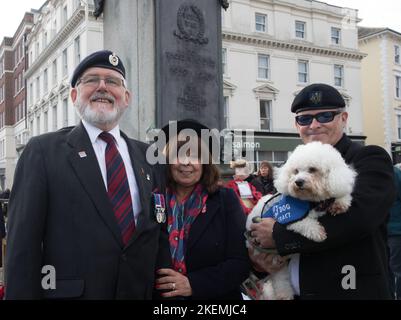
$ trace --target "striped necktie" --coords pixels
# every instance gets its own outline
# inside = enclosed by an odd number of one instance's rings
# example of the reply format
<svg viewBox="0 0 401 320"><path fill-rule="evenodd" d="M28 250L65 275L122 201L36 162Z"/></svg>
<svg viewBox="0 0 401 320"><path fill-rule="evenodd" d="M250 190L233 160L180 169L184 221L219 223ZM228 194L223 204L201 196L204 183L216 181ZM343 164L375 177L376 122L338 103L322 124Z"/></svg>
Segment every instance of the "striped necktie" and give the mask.
<svg viewBox="0 0 401 320"><path fill-rule="evenodd" d="M135 229L135 223L131 195L129 187L128 180L123 160L118 150L113 136L107 132L102 132L98 137L107 143L105 154L107 175L108 195L114 211L116 219L120 228L123 242L126 246Z"/></svg>

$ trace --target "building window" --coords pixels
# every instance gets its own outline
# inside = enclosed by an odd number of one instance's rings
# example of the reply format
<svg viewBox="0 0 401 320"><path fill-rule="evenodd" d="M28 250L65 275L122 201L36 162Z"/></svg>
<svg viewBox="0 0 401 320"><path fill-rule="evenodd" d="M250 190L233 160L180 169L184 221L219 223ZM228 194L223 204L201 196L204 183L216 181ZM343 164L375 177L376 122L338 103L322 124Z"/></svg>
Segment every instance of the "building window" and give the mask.
<svg viewBox="0 0 401 320"><path fill-rule="evenodd" d="M68 63L67 48L63 51L62 55L63 59L63 77L66 76L67 76L68 72Z"/></svg>
<svg viewBox="0 0 401 320"><path fill-rule="evenodd" d="M305 38L305 27L306 23L301 21L296 21L295 24L295 32L296 38L306 39Z"/></svg>
<svg viewBox="0 0 401 320"><path fill-rule="evenodd" d="M56 131L58 127L57 124L58 119L57 114L57 105L54 105L52 109L52 131Z"/></svg>
<svg viewBox="0 0 401 320"><path fill-rule="evenodd" d="M307 83L309 78L308 61L303 60L299 60L298 63L298 82L301 83Z"/></svg>
<svg viewBox="0 0 401 320"><path fill-rule="evenodd" d="M397 115L397 127L398 139L401 140L401 115Z"/></svg>
<svg viewBox="0 0 401 320"><path fill-rule="evenodd" d="M57 82L57 59L53 61L52 66L52 85L53 87L56 86Z"/></svg>
<svg viewBox="0 0 401 320"><path fill-rule="evenodd" d="M334 65L334 82L335 86L339 87L343 87L344 83L344 73L343 66L341 65Z"/></svg>
<svg viewBox="0 0 401 320"><path fill-rule="evenodd" d="M340 43L340 41L341 29L333 27L331 29L331 43L337 45L341 44Z"/></svg>
<svg viewBox="0 0 401 320"><path fill-rule="evenodd" d="M36 100L37 102L40 98L40 77L37 77L36 80Z"/></svg>
<svg viewBox="0 0 401 320"><path fill-rule="evenodd" d="M272 127L271 108L271 101L269 100L260 100L260 126L261 130L264 130L271 131Z"/></svg>
<svg viewBox="0 0 401 320"><path fill-rule="evenodd" d="M228 49L224 48L222 50L222 72L224 76L227 72L227 50Z"/></svg>
<svg viewBox="0 0 401 320"><path fill-rule="evenodd" d="M0 103L2 103L3 99L3 94L4 96L3 91L3 86L1 86L0 89Z"/></svg>
<svg viewBox="0 0 401 320"><path fill-rule="evenodd" d="M29 102L31 106L34 102L33 95L33 83L30 83L29 90Z"/></svg>
<svg viewBox="0 0 401 320"><path fill-rule="evenodd" d="M401 98L401 76L396 76L395 78L396 84L395 82L396 94L396 98Z"/></svg>
<svg viewBox="0 0 401 320"><path fill-rule="evenodd" d="M43 47L42 45L43 49L44 50L47 46L47 32L44 32L43 35L43 43L42 41Z"/></svg>
<svg viewBox="0 0 401 320"><path fill-rule="evenodd" d="M14 94L15 96L18 92L18 85L19 81L18 83L18 78L15 78L14 81L14 89L15 89Z"/></svg>
<svg viewBox="0 0 401 320"><path fill-rule="evenodd" d="M224 124L225 128L229 128L229 110L228 99L230 99L226 96L224 96L223 104L224 110Z"/></svg>
<svg viewBox="0 0 401 320"><path fill-rule="evenodd" d="M75 65L78 65L80 63L81 59L80 38L80 36L78 36L74 41L75 58Z"/></svg>
<svg viewBox="0 0 401 320"><path fill-rule="evenodd" d="M63 127L67 127L68 125L68 100L67 98L63 100Z"/></svg>
<svg viewBox="0 0 401 320"><path fill-rule="evenodd" d="M48 91L48 69L46 69L44 70L43 79L43 87L44 93L45 95Z"/></svg>
<svg viewBox="0 0 401 320"><path fill-rule="evenodd" d="M40 116L37 116L36 119L36 135L39 135L40 133Z"/></svg>
<svg viewBox="0 0 401 320"><path fill-rule="evenodd" d="M47 133L48 131L48 111L45 111L44 114L44 133Z"/></svg>
<svg viewBox="0 0 401 320"><path fill-rule="evenodd" d="M258 151L257 154L257 159L259 163L262 161L266 160L270 162L271 164L275 166L279 166L283 164L288 158L288 152L284 151Z"/></svg>
<svg viewBox="0 0 401 320"><path fill-rule="evenodd" d="M256 13L255 16L255 30L259 32L266 32L266 24L267 16L264 14Z"/></svg>
<svg viewBox="0 0 401 320"><path fill-rule="evenodd" d="M258 54L258 78L263 79L269 79L269 56L267 55L262 54Z"/></svg>
<svg viewBox="0 0 401 320"><path fill-rule="evenodd" d="M35 47L35 59L37 59L39 55L39 43L37 40Z"/></svg>
<svg viewBox="0 0 401 320"><path fill-rule="evenodd" d="M67 6L65 6L63 7L62 16L62 25L65 25L67 23L68 17L68 13Z"/></svg>
<svg viewBox="0 0 401 320"><path fill-rule="evenodd" d="M397 45L394 46L395 52L395 57L394 59L396 64L400 64L400 47Z"/></svg>

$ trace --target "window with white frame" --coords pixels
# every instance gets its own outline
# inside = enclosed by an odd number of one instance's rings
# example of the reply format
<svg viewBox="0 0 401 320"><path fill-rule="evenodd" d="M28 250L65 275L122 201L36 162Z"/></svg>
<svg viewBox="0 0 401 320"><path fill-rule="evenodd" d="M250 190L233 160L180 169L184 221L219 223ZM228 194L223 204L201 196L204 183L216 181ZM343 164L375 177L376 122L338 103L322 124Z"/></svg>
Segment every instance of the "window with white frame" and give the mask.
<svg viewBox="0 0 401 320"><path fill-rule="evenodd" d="M62 75L64 76L62 77L67 76L68 72L68 61L67 48L65 49L64 50L62 54L63 67L62 71L63 69Z"/></svg>
<svg viewBox="0 0 401 320"><path fill-rule="evenodd" d="M395 79L395 94L396 98L401 98L401 76L396 76Z"/></svg>
<svg viewBox="0 0 401 320"><path fill-rule="evenodd" d="M19 90L18 85L19 83L18 78L15 78L14 81L14 90L15 88L14 95L15 95L17 94Z"/></svg>
<svg viewBox="0 0 401 320"><path fill-rule="evenodd" d="M258 78L261 79L269 79L269 63L270 58L268 55L262 54L258 54Z"/></svg>
<svg viewBox="0 0 401 320"><path fill-rule="evenodd" d="M271 100L260 100L260 129L263 130L271 131L272 127L272 119L271 114L272 116L271 104Z"/></svg>
<svg viewBox="0 0 401 320"><path fill-rule="evenodd" d="M45 111L44 114L44 133L47 133L48 131L48 111Z"/></svg>
<svg viewBox="0 0 401 320"><path fill-rule="evenodd" d="M295 21L295 34L296 38L305 39L306 33L306 23L302 21Z"/></svg>
<svg viewBox="0 0 401 320"><path fill-rule="evenodd" d="M68 100L66 97L63 101L63 127L67 127L68 125Z"/></svg>
<svg viewBox="0 0 401 320"><path fill-rule="evenodd" d="M53 87L56 86L57 82L57 75L58 77L57 70L57 59L55 59L52 64L52 85Z"/></svg>
<svg viewBox="0 0 401 320"><path fill-rule="evenodd" d="M267 20L267 15L258 13L255 13L255 30L259 32L266 32L267 30L266 24Z"/></svg>
<svg viewBox="0 0 401 320"><path fill-rule="evenodd" d="M397 127L398 139L401 140L401 115L397 115Z"/></svg>
<svg viewBox="0 0 401 320"><path fill-rule="evenodd" d="M39 55L39 42L37 41L35 45L35 59L37 59Z"/></svg>
<svg viewBox="0 0 401 320"><path fill-rule="evenodd" d="M68 17L68 13L67 6L64 6L62 10L62 25L65 25L67 23Z"/></svg>
<svg viewBox="0 0 401 320"><path fill-rule="evenodd" d="M1 60L0 63L0 78L3 74L4 70L3 64L3 60Z"/></svg>
<svg viewBox="0 0 401 320"><path fill-rule="evenodd" d="M229 98L228 96L224 96L223 104L224 110L224 124L225 128L229 128L229 106L228 104Z"/></svg>
<svg viewBox="0 0 401 320"><path fill-rule="evenodd" d="M298 82L301 83L307 83L309 78L309 70L308 61L304 60L298 60Z"/></svg>
<svg viewBox="0 0 401 320"><path fill-rule="evenodd" d="M43 79L43 85L44 93L45 95L48 91L48 69L46 69L44 70Z"/></svg>
<svg viewBox="0 0 401 320"><path fill-rule="evenodd" d="M42 40L42 46L44 50L47 46L47 32L45 32L44 31Z"/></svg>
<svg viewBox="0 0 401 320"><path fill-rule="evenodd" d="M337 45L339 45L340 44L341 30L340 28L332 27L331 30L331 43Z"/></svg>
<svg viewBox="0 0 401 320"><path fill-rule="evenodd" d="M339 87L343 87L344 83L344 67L341 65L334 65L334 82L335 86Z"/></svg>
<svg viewBox="0 0 401 320"><path fill-rule="evenodd" d="M79 64L81 60L81 56L80 41L80 36L79 36L75 38L74 42L75 58L75 65L77 65Z"/></svg>
<svg viewBox="0 0 401 320"><path fill-rule="evenodd" d="M396 64L400 64L400 46L396 45L394 47L395 55L394 60Z"/></svg>
<svg viewBox="0 0 401 320"><path fill-rule="evenodd" d="M40 128L40 116L39 114L36 118L36 134L39 135L41 133Z"/></svg>
<svg viewBox="0 0 401 320"><path fill-rule="evenodd" d="M29 101L30 105L33 105L34 101L33 96L33 83L30 83L29 90Z"/></svg>
<svg viewBox="0 0 401 320"><path fill-rule="evenodd" d="M224 48L222 50L222 72L224 76L227 72L227 50L228 49Z"/></svg>
<svg viewBox="0 0 401 320"><path fill-rule="evenodd" d="M57 115L58 111L57 104L52 107L52 131L56 131L58 127L57 120L58 122L58 113Z"/></svg>
<svg viewBox="0 0 401 320"><path fill-rule="evenodd" d="M40 79L39 75L36 79L36 100L37 102L40 98Z"/></svg>
<svg viewBox="0 0 401 320"><path fill-rule="evenodd" d="M3 86L4 88L3 84L0 88L0 104L3 100L4 94L3 91Z"/></svg>

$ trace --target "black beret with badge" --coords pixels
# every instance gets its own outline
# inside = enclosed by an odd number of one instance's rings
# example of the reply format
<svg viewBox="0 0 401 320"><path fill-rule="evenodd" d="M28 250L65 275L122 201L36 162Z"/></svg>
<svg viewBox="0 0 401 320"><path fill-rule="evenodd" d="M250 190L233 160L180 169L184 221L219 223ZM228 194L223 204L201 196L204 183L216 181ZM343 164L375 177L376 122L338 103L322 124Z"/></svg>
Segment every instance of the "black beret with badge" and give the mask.
<svg viewBox="0 0 401 320"><path fill-rule="evenodd" d="M342 96L338 90L333 87L329 85L320 83L315 83L317 84L312 84L304 88L298 93L293 102L291 106L291 112L296 113L303 111L310 110L332 109L345 108L345 102Z"/></svg>
<svg viewBox="0 0 401 320"><path fill-rule="evenodd" d="M89 55L79 63L79 65L75 69L71 81L71 86L74 88L78 80L87 69L95 67L105 68L117 71L125 78L125 68L121 60L116 54L109 50L100 50L102 51L97 51Z"/></svg>

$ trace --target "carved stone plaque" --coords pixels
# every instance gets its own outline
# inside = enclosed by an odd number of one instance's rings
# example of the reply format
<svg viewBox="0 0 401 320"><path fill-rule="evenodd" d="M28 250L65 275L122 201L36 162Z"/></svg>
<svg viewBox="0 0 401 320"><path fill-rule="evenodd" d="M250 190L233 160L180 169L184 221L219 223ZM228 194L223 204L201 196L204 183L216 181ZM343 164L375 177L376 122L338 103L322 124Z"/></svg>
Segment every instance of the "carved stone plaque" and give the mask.
<svg viewBox="0 0 401 320"><path fill-rule="evenodd" d="M156 110L157 124L159 128L171 121L189 118L195 119L210 127L220 129L223 116L222 93L221 56L221 6L218 0L156 0L156 58L157 106Z"/></svg>

